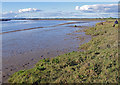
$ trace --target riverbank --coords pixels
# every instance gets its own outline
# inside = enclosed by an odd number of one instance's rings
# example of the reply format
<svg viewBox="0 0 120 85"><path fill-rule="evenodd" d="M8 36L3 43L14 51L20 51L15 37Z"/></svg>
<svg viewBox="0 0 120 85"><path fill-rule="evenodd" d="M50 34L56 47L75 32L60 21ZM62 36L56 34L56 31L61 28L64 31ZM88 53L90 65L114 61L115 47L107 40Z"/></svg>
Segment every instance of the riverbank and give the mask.
<svg viewBox="0 0 120 85"><path fill-rule="evenodd" d="M81 52L77 52L73 51L73 52L61 55L54 58L48 59L50 58L42 59L31 69L19 71L15 73L9 78L9 82L12 83L30 83L34 84L45 83L91 83L117 83L118 75L118 37L117 39L118 33L118 29L117 25L115 28L111 26L114 23L112 19L112 21L107 21L102 24L96 24L96 26L85 30L86 34L90 35L92 36L92 40L91 40L87 43L80 46L80 49L84 50Z"/></svg>
<svg viewBox="0 0 120 85"><path fill-rule="evenodd" d="M52 23L49 23L50 21L45 21L44 23L42 26L45 28L41 28L37 29L37 28L29 30L25 30L7 33L1 35L3 40L2 40L3 42L2 47L3 45L2 53L3 51L2 58L2 71L3 81L4 83L8 83L7 80L11 74L12 74L20 70L23 70L33 68L34 66L40 59L49 58L55 57L60 55L74 51L79 51L79 46L83 44L89 42L87 41L91 40L91 36L90 35L86 35L84 31L81 30L84 29L88 27L89 26L93 26L98 22L103 22L101 21L79 21L69 21L66 23L63 21L61 21L57 23L53 19ZM42 24L43 20L39 21L40 20L34 22L40 23ZM16 29L20 28L18 23L18 28L14 28ZM48 27L44 27L44 24L47 26ZM33 27L32 24L28 24ZM35 25L36 28L39 25ZM77 27L74 27L74 25L77 25ZM54 21L56 24L53 25ZM21 26L25 28L24 26L24 25ZM11 24L13 22L12 20ZM26 28L26 29L30 29L28 28ZM81 39L78 38L81 37ZM5 30L8 31L10 30ZM28 20L27 22L29 22ZM48 22L49 24L48 26ZM82 31L79 31L80 30Z"/></svg>

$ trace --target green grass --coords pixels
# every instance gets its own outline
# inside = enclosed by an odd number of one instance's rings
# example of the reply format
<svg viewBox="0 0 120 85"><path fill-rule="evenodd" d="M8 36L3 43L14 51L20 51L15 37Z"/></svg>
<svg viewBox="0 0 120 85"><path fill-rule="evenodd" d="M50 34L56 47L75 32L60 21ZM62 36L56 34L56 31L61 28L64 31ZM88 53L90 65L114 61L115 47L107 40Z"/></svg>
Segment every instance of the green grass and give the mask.
<svg viewBox="0 0 120 85"><path fill-rule="evenodd" d="M113 23L114 23L112 19L111 21L107 21L102 24L104 25L99 24L99 22L96 26L85 30L86 34L91 35L92 37L92 39L87 43L80 46L80 50L81 49L85 50L82 52L73 52L61 55L54 58L48 59L49 58L41 60L32 68L27 70L22 70L15 73L9 78L9 82L12 83L30 83L34 84L45 83L117 83L118 77L118 38L117 40L118 32L118 28L117 24L116 27L112 27Z"/></svg>

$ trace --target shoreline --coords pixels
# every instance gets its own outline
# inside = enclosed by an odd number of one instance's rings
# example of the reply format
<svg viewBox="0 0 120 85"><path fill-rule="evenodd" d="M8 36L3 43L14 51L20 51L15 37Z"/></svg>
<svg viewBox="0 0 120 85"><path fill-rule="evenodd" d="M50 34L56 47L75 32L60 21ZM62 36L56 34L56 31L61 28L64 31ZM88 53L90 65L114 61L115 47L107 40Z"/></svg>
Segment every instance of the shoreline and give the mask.
<svg viewBox="0 0 120 85"><path fill-rule="evenodd" d="M4 61L4 63L8 63L6 62L10 63L8 62L11 61L15 63L13 64L15 65L11 64L8 66L4 65L4 67L3 71L7 70L6 71L6 73L3 73L3 75L4 79L3 77L4 82L7 82L8 84L7 80L9 76L15 72L16 72L23 69L29 69L33 67L34 67L34 66L38 61L40 59L48 58L49 56L49 59L51 55L52 57L50 58L60 55L74 51L78 51L79 49L75 47L73 48L67 48L60 51L61 50L57 50L53 52L47 51L49 52L45 51L46 52L42 51L44 52L40 51L44 54L39 55L39 51L41 50L38 50L37 52L30 54L32 53L27 53L27 54L23 56L21 55L23 54L19 55L19 60L22 58L22 60L24 60L24 58L28 58L28 60L27 61L23 61L22 63L22 65L20 64L16 64L22 62L17 60L16 60L15 56L14 58L13 56L14 60L13 59L9 59L9 61ZM78 44L80 44L80 45L84 43L85 42L87 42L91 39L88 39L91 37L87 36L80 36L83 38L79 39L78 38L79 35L68 35L74 38L71 38L70 40L76 40L76 38L79 42L79 40L84 41ZM36 56L36 55L39 57L29 57L32 56ZM66 23L62 24L59 25L65 25ZM68 40L69 40L70 39L64 39L66 40L64 41ZM16 63L13 61L17 61L17 63ZM74 28L78 28L80 27L76 27ZM78 32L80 31L76 32L77 33L80 33ZM71 33L74 34L75 32ZM84 30L84 27L83 28ZM67 37L67 34L66 35ZM88 41L85 41L86 40ZM72 46L72 43L71 44ZM79 48L79 45L78 46Z"/></svg>
<svg viewBox="0 0 120 85"><path fill-rule="evenodd" d="M96 20L111 20L108 18L27 18L19 19L15 18L17 19L0 19L0 21L4 21L17 20L85 20L83 21L87 20L91 20L89 21ZM110 19L113 20L117 18L115 18Z"/></svg>
<svg viewBox="0 0 120 85"><path fill-rule="evenodd" d="M8 33L16 32L29 30L37 29L44 28L55 27L64 25L71 24L82 23L86 23L84 22L66 22L68 23L64 23L56 25L44 27L36 27L23 29L10 31L0 33L0 35ZM79 26L79 28L83 28L85 26ZM73 25L73 27L74 27L74 26Z"/></svg>
<svg viewBox="0 0 120 85"><path fill-rule="evenodd" d="M17 83L21 82L22 83L28 83L28 82L32 84L49 83L51 82L58 83L85 83L89 82L94 83L117 83L118 73L117 74L118 68L118 64L117 57L118 59L117 52L117 43L116 39L117 33L116 35L117 29L117 27L113 28L111 24L113 23L111 22L107 22L107 21L102 24L104 25L98 24L96 24L96 27L92 27L88 29L85 30L86 34L89 35L93 36L92 40L91 40L87 43L83 44L80 48L86 50L82 52L73 52L61 55L51 59L44 59L39 61L32 69L24 70L19 71L15 73L9 78L9 82ZM33 79L31 82L31 78ZM21 77L24 76L24 78ZM109 27L109 31L108 29Z"/></svg>

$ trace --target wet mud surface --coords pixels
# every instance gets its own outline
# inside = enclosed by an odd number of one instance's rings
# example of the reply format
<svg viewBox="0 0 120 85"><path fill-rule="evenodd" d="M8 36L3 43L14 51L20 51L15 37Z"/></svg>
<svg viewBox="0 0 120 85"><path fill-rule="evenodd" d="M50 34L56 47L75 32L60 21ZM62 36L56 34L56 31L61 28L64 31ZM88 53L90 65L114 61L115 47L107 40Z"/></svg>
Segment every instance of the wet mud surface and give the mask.
<svg viewBox="0 0 120 85"><path fill-rule="evenodd" d="M81 51L78 49L80 45L85 43L89 41L91 38L92 37L84 34L86 33L82 30L86 29L88 24L85 25L85 21L83 25L77 22L78 23L72 22L74 23L70 22L71 23L60 24L53 26L52 26L45 28L37 29L37 28L29 30L23 31L25 30L8 33L2 35L3 39L2 44L3 42L2 59L2 70L3 82L7 82L7 80L11 74L20 70L33 68L32 67L41 59L46 58L50 58L58 56L62 54L67 53L74 51ZM98 22L94 21L91 26ZM78 27L74 27L74 24L77 24Z"/></svg>

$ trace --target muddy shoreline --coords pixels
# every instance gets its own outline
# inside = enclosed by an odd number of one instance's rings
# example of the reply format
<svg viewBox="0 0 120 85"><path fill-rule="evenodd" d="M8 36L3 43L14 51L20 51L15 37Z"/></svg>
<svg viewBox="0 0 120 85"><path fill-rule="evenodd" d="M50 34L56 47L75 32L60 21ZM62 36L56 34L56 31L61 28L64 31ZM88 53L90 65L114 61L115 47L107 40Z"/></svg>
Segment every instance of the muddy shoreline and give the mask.
<svg viewBox="0 0 120 85"><path fill-rule="evenodd" d="M49 58L50 58L61 55L65 53L68 53L74 51L79 51L79 46L80 45L86 40L89 40L90 38L90 36L80 36L82 37L81 39L82 41L77 47L74 48L70 47L72 48L68 48L60 50L58 49L59 50L54 50L52 51L51 49L47 50L42 49L38 51L34 52L33 53L31 49L31 52L24 54L21 53L21 55L19 55L18 54L17 59L15 55L13 58L11 58L8 60L3 59L3 63L4 61L3 66L3 82L7 83L7 78L8 80L9 76L15 72L19 71L20 70L29 69L33 67L40 59ZM69 34L74 37L71 37L71 40L74 39L79 41L80 40L79 35L75 35L74 33ZM70 39L64 39L65 41ZM37 56L38 57L33 57L33 56ZM38 54L42 53L41 54L41 55Z"/></svg>
<svg viewBox="0 0 120 85"><path fill-rule="evenodd" d="M72 26L68 26L68 28L75 29L77 30L70 32L72 33L67 34L69 33L64 33L66 34L62 37L64 41L68 43L70 45L66 46L66 44L63 44L63 48L59 49L59 45L58 48L55 47L56 45L52 47L50 47L46 46L45 50L44 48L41 48L37 50L31 49L30 51L26 52L22 52L16 53L16 54L11 57L6 57L4 56L2 60L3 60L3 66L2 70L3 74L2 72L3 76L3 83L7 83L9 81L7 81L10 75L20 70L29 69L33 67L40 59L49 58L55 57L60 55L74 51L80 51L79 46L87 42L91 39L91 36L85 35L84 31L82 31L88 27L86 26L82 26L74 27L74 25ZM62 25L67 25L65 24L59 24ZM75 42L70 42L73 41ZM59 26L58 24L57 26ZM14 52L12 53L14 54ZM66 36L68 37L65 37ZM60 45L61 47L61 44Z"/></svg>

